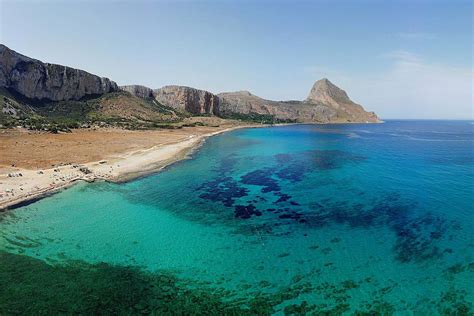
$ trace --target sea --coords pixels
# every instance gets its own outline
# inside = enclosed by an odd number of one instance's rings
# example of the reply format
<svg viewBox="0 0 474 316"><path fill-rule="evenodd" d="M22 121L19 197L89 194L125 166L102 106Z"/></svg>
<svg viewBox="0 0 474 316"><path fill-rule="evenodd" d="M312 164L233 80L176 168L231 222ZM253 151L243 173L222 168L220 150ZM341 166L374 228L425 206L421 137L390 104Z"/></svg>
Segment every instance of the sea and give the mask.
<svg viewBox="0 0 474 316"><path fill-rule="evenodd" d="M33 203L0 213L0 314L140 314L365 315L472 315L474 311L474 126L473 121L389 120L381 124L294 125L240 129L209 138L192 156L153 174L123 183L82 183Z"/></svg>

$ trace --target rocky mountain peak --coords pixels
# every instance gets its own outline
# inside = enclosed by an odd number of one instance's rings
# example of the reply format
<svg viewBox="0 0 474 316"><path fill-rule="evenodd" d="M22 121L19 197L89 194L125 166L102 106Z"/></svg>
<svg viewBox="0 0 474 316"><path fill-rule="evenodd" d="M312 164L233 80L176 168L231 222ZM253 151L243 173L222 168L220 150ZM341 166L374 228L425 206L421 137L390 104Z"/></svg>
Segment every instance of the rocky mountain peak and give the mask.
<svg viewBox="0 0 474 316"><path fill-rule="evenodd" d="M344 90L339 88L326 78L324 78L315 82L305 102L311 104L324 105L332 108L336 110L338 119L341 120L345 120L351 122L378 122L380 121L374 112L366 112L362 106L352 101Z"/></svg>
<svg viewBox="0 0 474 316"><path fill-rule="evenodd" d="M330 81L326 77L315 82L306 100L307 102L314 103L322 103L334 105L337 103L350 103L352 102L349 98L346 92L335 85Z"/></svg>

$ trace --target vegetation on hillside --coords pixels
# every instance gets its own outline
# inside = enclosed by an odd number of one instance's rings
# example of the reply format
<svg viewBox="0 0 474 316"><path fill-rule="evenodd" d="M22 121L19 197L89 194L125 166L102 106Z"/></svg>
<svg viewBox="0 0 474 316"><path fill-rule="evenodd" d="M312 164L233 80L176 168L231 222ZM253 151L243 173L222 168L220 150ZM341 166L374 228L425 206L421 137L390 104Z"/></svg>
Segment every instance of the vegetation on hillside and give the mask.
<svg viewBox="0 0 474 316"><path fill-rule="evenodd" d="M295 123L296 121L297 120L285 119L279 119L274 117L274 116L266 114L260 114L252 112L251 112L247 114L241 113L233 113L225 114L221 117L228 119L238 120L242 121L258 123L263 124L268 124L289 123Z"/></svg>
<svg viewBox="0 0 474 316"><path fill-rule="evenodd" d="M66 131L75 128L86 128L91 126L118 127L129 129L170 128L176 123L182 121L188 114L179 112L152 100L144 100L131 95L126 92L115 92L76 100L62 101L57 102L27 99L6 89L0 89L0 127L6 128L20 126L33 130L41 130L53 132Z"/></svg>
<svg viewBox="0 0 474 316"><path fill-rule="evenodd" d="M133 130L142 129L175 129L186 127L207 125L202 122L187 122L187 118L193 115L184 111L180 111L162 104L153 99L144 99L134 96L127 92L114 92L96 96L91 96L78 100L60 101L56 102L50 101L29 99L8 89L0 88L0 128L9 128L19 126L32 130L47 131L54 133L67 132L77 128L87 128L95 126L102 127L116 127ZM222 118L263 124L291 123L295 120L284 120L278 119L271 115L252 113L245 114L239 113L231 113L222 116ZM206 117L211 115L201 115Z"/></svg>

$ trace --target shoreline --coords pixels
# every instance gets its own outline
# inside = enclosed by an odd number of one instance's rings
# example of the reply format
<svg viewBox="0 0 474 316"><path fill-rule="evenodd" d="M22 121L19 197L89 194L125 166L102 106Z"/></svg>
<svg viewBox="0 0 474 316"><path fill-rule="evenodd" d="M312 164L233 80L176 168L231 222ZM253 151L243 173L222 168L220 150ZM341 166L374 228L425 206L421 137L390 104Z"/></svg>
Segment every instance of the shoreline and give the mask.
<svg viewBox="0 0 474 316"><path fill-rule="evenodd" d="M200 135L189 135L186 139L163 145L159 145L110 157L108 159L80 164L68 164L58 167L38 170L20 169L12 174L12 177L4 175L0 183L0 212L14 209L37 201L41 199L52 195L70 187L81 181L91 182L98 181L105 181L115 183L121 183L129 181L160 171L176 162L187 158L201 147L207 138L223 133L244 128L267 127L267 125L243 125L230 127Z"/></svg>
<svg viewBox="0 0 474 316"><path fill-rule="evenodd" d="M264 127L308 124L315 125L326 125L329 123L280 123L272 125L262 124L237 125L199 135L191 134L184 139L165 144L159 144L148 148L125 152L118 154L113 154L102 160L76 164L70 163L46 169L26 169L18 168L13 172L8 174L0 174L0 213L9 210L33 203L41 199L52 195L68 188L80 181L90 182L99 181L105 181L115 183L124 183L160 171L176 162L186 159L200 148L207 138L223 133L244 128L260 128ZM340 123L330 123L328 124L342 124Z"/></svg>

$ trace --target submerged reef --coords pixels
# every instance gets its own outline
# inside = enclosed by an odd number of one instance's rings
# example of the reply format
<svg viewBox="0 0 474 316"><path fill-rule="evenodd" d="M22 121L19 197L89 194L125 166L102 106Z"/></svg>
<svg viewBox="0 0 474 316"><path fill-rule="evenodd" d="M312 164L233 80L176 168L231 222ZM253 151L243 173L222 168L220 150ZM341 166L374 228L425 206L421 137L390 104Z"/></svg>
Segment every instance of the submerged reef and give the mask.
<svg viewBox="0 0 474 316"><path fill-rule="evenodd" d="M202 285L194 281L180 278L167 271L152 272L146 271L134 266L121 266L104 263L91 264L80 261L72 261L51 265L41 260L21 255L0 251L0 314L11 315L33 314L38 315L74 314L159 315L269 315L280 313L287 315L340 315L344 313L351 313L359 315L392 315L401 309L411 308L402 303L395 305L386 301L384 296L392 290L396 284L381 288L374 288L372 293L373 301L364 301L358 306L350 306L350 300L359 288L365 284L374 283L371 278L359 280L347 280L335 284L324 282L314 285L305 281L305 276L295 277L292 285L282 288L271 294L260 292L262 288L272 286L269 284L249 285L245 288L258 288L254 292L234 291ZM466 301L464 292L452 288L437 298L433 298L432 304L439 313L447 315L470 315L473 305ZM302 295L310 295L316 298L324 299L324 303L309 303L305 300L297 299Z"/></svg>
<svg viewBox="0 0 474 316"><path fill-rule="evenodd" d="M442 242L460 228L459 224L423 211L419 205L395 192L386 192L378 196L361 200L340 196L328 199L315 196L312 200L299 200L292 195L291 187L298 182L302 182L307 175L334 169L341 168L346 164L360 163L366 161L365 157L338 150L311 150L290 154L278 154L273 157L274 164L247 172L239 176L234 175L239 159L235 154L222 159L220 165L214 169L215 177L196 188L200 198L209 202L221 204L227 209L232 210L235 218L242 220L252 220L254 225L275 236L289 234L292 230L287 226L297 224L312 229L317 229L333 225L346 225L350 228L386 227L395 234L396 241L392 248L395 260L405 263L426 261L440 258L453 250L442 246ZM356 189L354 194L365 195ZM230 225L239 225L234 221L230 221ZM257 188L257 193L253 193L252 188Z"/></svg>
<svg viewBox="0 0 474 316"><path fill-rule="evenodd" d="M0 252L0 302L0 314L12 315L41 314L47 315L66 314L94 314L98 315L111 314L156 314L160 315L169 314L193 315L204 314L221 315L225 314L236 315L267 315L272 313L271 301L257 297L250 298L246 305L236 302L223 302L221 293L217 289L193 288L168 272L153 273L145 272L136 267L111 265L106 263L92 264L76 261L61 265L50 265L40 260L20 255Z"/></svg>

